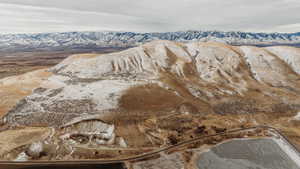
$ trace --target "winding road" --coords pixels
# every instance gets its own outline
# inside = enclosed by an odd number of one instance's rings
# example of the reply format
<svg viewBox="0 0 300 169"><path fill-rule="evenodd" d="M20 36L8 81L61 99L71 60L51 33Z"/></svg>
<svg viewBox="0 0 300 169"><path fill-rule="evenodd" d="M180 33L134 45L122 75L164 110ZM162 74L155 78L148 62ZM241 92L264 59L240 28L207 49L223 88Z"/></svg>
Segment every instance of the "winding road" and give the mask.
<svg viewBox="0 0 300 169"><path fill-rule="evenodd" d="M164 147L158 149L154 151L126 158L117 159L101 160L102 159L96 160L89 160L67 161L28 161L24 162L4 161L0 161L0 169L20 168L29 169L29 167L34 168L34 166L47 166L68 165L73 166L73 168L77 165L98 165L102 164L104 167L101 168L105 168L106 165L107 166L117 164L122 164L126 162L141 160L152 157L166 151L184 146L191 144L196 143L204 139L212 137L241 132L249 131L259 129L269 130L274 132L276 135L281 137L294 151L300 155L299 151L296 146L289 141L287 137L282 134L278 129L269 126L265 126L261 125L259 126L252 127L246 128L241 128L218 133L216 134L202 136L189 140L181 142L177 144Z"/></svg>

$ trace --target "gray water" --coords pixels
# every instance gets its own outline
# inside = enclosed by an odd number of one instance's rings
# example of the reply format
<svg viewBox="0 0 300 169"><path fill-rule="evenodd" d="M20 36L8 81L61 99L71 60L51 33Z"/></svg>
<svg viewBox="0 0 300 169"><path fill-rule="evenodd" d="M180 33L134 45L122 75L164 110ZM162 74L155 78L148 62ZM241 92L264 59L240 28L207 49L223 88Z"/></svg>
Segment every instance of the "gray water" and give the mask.
<svg viewBox="0 0 300 169"><path fill-rule="evenodd" d="M239 140L234 140L224 143L212 148L210 151L200 154L197 163L199 169L300 169L300 168L292 158L272 139L243 139Z"/></svg>

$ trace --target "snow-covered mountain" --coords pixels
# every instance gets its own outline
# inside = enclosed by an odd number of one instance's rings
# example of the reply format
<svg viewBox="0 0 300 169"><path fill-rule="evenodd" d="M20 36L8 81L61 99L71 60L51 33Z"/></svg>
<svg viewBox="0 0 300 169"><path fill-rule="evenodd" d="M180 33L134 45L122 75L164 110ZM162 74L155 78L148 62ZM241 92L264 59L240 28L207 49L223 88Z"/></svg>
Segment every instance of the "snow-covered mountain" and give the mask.
<svg viewBox="0 0 300 169"><path fill-rule="evenodd" d="M232 46L216 42L205 42L181 43L159 40L119 52L107 54L81 54L70 56L59 64L47 70L40 70L15 77L10 77L0 80L0 96L5 98L0 104L0 116L6 114L6 122L17 125L24 125L43 124L57 127L75 119L88 116L109 115L115 111L129 112L134 111L150 111L177 110L178 105L188 103L195 111L205 113L214 112L218 114L268 112L287 111L291 110L296 111L300 110L300 83L299 79L300 49L291 47L278 46L261 48L249 46ZM279 109L283 104L284 110ZM139 100L140 96L146 99ZM167 98L162 101L158 98ZM23 96L27 96L22 102Z"/></svg>
<svg viewBox="0 0 300 169"><path fill-rule="evenodd" d="M122 51L106 54L74 54L52 68L39 70L21 75L8 77L0 80L0 131L0 160L19 160L24 154L27 160L67 160L118 158L127 157L137 153L149 152L148 146L157 148L174 144L174 140L180 142L204 135L236 128L243 128L248 126L267 125L274 126L284 132L297 143L300 134L299 121L294 121L294 117L300 110L300 49L286 46L259 47L249 46L233 46L216 42L202 42L182 43L162 40L158 40ZM206 145L219 143L224 140L243 136L239 134L230 134L223 137L212 138L211 142L202 142ZM31 153L31 147L40 147L39 153ZM255 136L250 133L247 138ZM41 152L46 155L41 156Z"/></svg>
<svg viewBox="0 0 300 169"><path fill-rule="evenodd" d="M90 49L94 48L117 47L128 47L137 46L153 40L168 40L181 42L200 41L206 42L207 41L213 41L224 42L235 45L267 45L284 44L295 45L300 44L300 32L296 33L261 33L239 32L202 31L180 31L178 32L152 33L117 32L77 32L55 33L27 34L6 34L0 35L0 51L25 51L35 49L44 49L53 50L86 48Z"/></svg>

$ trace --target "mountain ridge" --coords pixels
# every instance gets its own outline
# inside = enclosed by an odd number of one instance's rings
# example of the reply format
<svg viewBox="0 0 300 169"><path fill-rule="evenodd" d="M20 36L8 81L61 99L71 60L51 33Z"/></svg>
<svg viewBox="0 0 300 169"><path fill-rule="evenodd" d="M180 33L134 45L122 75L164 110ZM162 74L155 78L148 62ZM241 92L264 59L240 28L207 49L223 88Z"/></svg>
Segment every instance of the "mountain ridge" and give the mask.
<svg viewBox="0 0 300 169"><path fill-rule="evenodd" d="M106 31L104 32L73 32L51 33L23 34L0 34L0 51L4 52L40 50L63 50L70 49L74 50L78 49L95 48L127 48L137 46L155 40L168 40L180 42L191 42L198 41L202 42L213 41L221 42L233 45L254 45L261 46L284 45L300 46L300 32L292 33L258 33L234 31L229 32L217 31L189 31L167 32L140 33L132 32L112 32Z"/></svg>

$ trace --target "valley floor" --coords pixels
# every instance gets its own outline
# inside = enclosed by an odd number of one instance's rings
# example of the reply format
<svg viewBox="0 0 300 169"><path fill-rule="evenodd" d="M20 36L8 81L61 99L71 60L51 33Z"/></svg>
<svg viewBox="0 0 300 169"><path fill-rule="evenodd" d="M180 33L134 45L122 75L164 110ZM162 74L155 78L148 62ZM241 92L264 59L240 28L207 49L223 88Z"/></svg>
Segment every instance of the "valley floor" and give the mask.
<svg viewBox="0 0 300 169"><path fill-rule="evenodd" d="M122 49L117 49L111 48L109 49L102 49L104 50L96 49L98 50L93 49L79 50L56 51L39 51L17 52L0 52L0 79L3 78L22 74L36 70L41 69L48 68L53 66L59 63L63 60L69 56L73 54L92 53L102 54L107 53L113 52L121 50Z"/></svg>

